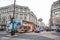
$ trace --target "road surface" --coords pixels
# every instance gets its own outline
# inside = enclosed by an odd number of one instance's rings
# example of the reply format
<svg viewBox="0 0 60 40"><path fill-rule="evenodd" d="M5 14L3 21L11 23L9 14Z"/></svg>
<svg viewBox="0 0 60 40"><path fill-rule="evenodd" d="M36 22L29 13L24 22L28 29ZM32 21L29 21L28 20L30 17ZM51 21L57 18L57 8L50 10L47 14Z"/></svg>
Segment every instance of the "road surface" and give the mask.
<svg viewBox="0 0 60 40"><path fill-rule="evenodd" d="M16 33L16 35L12 36L8 33L4 32L0 32L0 40L59 40L60 38L60 33L54 32L47 32L43 31L45 32L36 33L32 32L34 33Z"/></svg>

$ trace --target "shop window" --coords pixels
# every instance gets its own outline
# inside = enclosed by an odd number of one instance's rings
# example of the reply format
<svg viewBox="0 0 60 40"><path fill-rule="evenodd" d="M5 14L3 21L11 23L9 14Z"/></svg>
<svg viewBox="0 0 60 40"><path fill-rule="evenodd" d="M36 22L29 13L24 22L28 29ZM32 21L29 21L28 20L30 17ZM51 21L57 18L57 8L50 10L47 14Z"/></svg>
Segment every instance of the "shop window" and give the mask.
<svg viewBox="0 0 60 40"><path fill-rule="evenodd" d="M19 25L21 25L21 23L16 24Z"/></svg>

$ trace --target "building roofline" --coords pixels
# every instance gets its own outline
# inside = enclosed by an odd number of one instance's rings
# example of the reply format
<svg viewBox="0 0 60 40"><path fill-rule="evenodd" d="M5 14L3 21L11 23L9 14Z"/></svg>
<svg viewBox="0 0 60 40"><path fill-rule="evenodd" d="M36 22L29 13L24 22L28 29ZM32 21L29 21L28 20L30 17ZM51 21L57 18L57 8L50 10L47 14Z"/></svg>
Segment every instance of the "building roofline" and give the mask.
<svg viewBox="0 0 60 40"><path fill-rule="evenodd" d="M15 4L11 4L6 6L0 7L0 9L1 9L9 7L14 5ZM29 9L27 6L23 6L19 5L16 4L16 6L28 8Z"/></svg>
<svg viewBox="0 0 60 40"><path fill-rule="evenodd" d="M60 0L53 2L52 6L57 6L55 5L60 4Z"/></svg>

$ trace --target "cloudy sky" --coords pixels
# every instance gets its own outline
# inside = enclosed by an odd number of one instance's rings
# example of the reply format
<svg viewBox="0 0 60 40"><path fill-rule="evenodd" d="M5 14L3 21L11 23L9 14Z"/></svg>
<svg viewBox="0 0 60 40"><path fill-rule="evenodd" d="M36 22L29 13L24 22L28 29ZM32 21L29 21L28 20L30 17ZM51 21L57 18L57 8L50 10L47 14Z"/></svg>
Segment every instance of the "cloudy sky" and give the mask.
<svg viewBox="0 0 60 40"><path fill-rule="evenodd" d="M16 0L16 4L23 6L27 6L31 9L30 10L34 12L34 13L37 17L37 19L42 18L44 23L47 25L48 25L49 20L50 16L50 12L51 6L53 2L58 1L56 0ZM14 3L14 0L0 0L0 7L12 4Z"/></svg>

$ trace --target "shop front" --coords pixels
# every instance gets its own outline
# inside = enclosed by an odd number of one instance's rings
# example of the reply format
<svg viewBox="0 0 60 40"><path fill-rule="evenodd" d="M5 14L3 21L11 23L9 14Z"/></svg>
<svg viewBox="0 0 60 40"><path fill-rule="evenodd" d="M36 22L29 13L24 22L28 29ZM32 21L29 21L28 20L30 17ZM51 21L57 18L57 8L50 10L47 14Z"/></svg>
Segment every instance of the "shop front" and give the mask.
<svg viewBox="0 0 60 40"><path fill-rule="evenodd" d="M22 25L25 26L25 30L27 30L27 32L32 32L34 29L34 24L30 22L26 21L24 21L23 20Z"/></svg>
<svg viewBox="0 0 60 40"><path fill-rule="evenodd" d="M6 25L3 25L3 23L0 27L1 32L2 31L5 31L6 29Z"/></svg>

